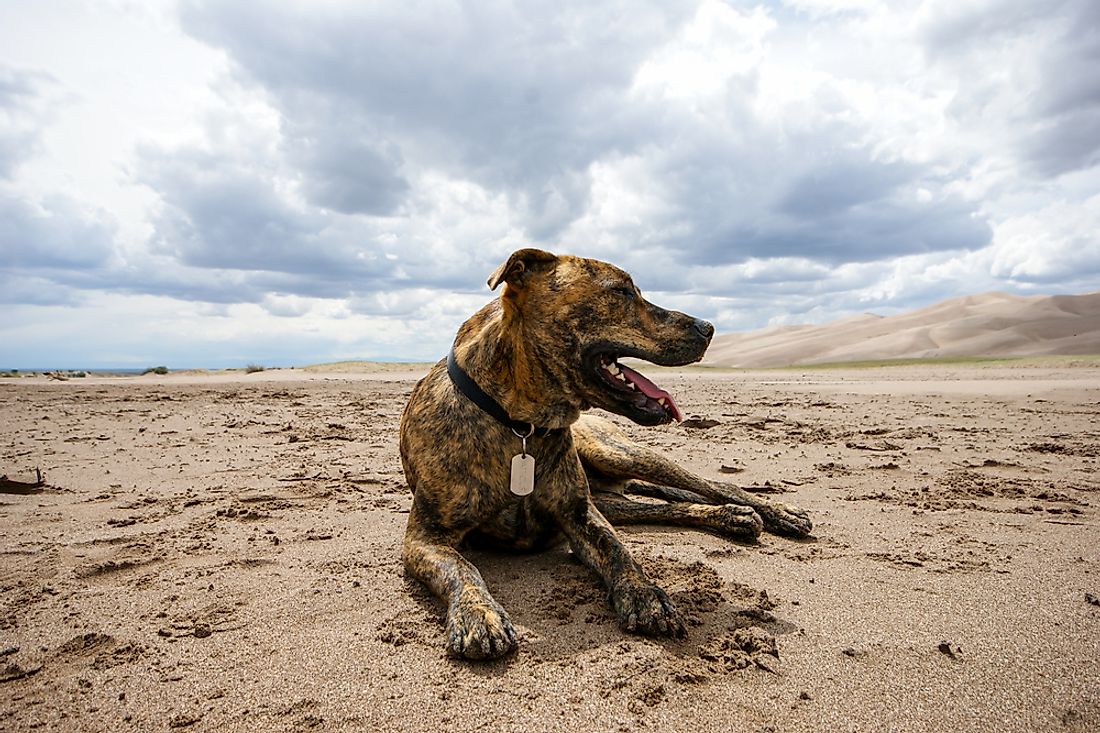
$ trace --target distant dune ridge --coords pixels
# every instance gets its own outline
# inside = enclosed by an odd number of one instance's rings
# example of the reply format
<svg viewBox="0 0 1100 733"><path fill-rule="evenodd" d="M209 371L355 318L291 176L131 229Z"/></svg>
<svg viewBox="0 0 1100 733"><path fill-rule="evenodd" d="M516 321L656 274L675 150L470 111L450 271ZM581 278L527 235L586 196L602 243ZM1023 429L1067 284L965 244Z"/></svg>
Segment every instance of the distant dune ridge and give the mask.
<svg viewBox="0 0 1100 733"><path fill-rule="evenodd" d="M974 356L1030 356L1100 354L1100 292L1087 294L1026 297L997 292L947 300L913 312L886 317L866 314L823 325L776 326L756 331L716 336L703 363L711 366L764 367L866 360Z"/></svg>

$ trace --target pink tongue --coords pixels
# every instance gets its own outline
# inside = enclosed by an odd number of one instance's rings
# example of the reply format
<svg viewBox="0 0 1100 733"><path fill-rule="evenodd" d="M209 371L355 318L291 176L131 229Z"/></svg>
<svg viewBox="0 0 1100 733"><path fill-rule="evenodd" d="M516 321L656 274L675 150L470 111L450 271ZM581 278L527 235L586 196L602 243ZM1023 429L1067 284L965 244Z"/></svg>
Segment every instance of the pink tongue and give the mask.
<svg viewBox="0 0 1100 733"><path fill-rule="evenodd" d="M619 363L619 369L626 377L631 382L644 394L655 401L661 398L665 398L675 420L679 422L682 421L682 416L675 402L670 394L657 386L639 373Z"/></svg>

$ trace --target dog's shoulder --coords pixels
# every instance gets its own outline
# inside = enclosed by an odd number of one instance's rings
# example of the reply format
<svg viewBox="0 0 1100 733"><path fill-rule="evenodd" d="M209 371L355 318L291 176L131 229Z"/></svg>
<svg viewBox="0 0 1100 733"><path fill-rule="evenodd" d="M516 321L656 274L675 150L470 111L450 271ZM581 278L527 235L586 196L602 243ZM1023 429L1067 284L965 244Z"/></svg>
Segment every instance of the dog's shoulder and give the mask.
<svg viewBox="0 0 1100 733"><path fill-rule="evenodd" d="M401 427L403 431L419 423L427 422L439 426L466 421L477 416L468 413L469 411L459 398L457 391L447 372L446 361L441 359L414 387L404 410Z"/></svg>

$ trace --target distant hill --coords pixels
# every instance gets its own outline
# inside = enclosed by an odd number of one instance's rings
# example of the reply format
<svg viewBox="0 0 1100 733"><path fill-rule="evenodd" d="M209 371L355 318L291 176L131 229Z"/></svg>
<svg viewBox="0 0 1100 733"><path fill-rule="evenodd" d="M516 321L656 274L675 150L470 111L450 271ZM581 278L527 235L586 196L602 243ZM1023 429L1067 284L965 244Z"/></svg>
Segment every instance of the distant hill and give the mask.
<svg viewBox="0 0 1100 733"><path fill-rule="evenodd" d="M1100 292L1074 296L1061 295L1025 297L996 292L947 300L909 313L885 317L867 314L822 325L778 326L750 332L719 335L714 340L703 363L715 366L764 367L863 360L970 356L1024 356L1100 354Z"/></svg>

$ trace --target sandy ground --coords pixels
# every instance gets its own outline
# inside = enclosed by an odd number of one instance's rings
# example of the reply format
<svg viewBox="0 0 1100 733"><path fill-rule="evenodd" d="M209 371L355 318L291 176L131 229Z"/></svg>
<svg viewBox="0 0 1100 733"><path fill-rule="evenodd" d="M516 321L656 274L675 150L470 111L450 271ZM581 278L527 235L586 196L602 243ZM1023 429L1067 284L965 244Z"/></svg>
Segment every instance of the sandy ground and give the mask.
<svg viewBox="0 0 1100 733"><path fill-rule="evenodd" d="M971 356L977 354L1000 357L1036 357L1056 355L1063 361L1070 355L1080 355L1096 367L1100 365L1100 292L1080 295L1018 296L998 291L946 300L918 310L884 317L868 313L820 325L782 325L749 332L720 334L714 339L705 357L706 363L731 367L759 368L792 364L810 364L908 358L919 359Z"/></svg>
<svg viewBox="0 0 1100 733"><path fill-rule="evenodd" d="M1100 458L1100 369L920 368L813 372L653 372L678 397L684 412L718 421L711 428L630 428L631 434L705 474L749 485L769 482L814 514L816 539L800 543L768 535L752 546L693 531L641 526L621 531L636 556L691 617L688 639L675 643L630 636L618 630L594 577L563 548L532 556L470 553L521 632L521 651L509 661L479 665L451 661L442 654L441 607L402 574L398 551L410 502L397 454L397 420L417 373L332 374L285 371L232 376L0 382L0 575L0 731L635 731L1092 731L1100 729ZM25 492L37 465L45 472L45 490ZM764 651L746 656L744 641L756 638Z"/></svg>

